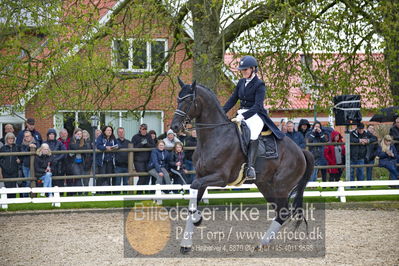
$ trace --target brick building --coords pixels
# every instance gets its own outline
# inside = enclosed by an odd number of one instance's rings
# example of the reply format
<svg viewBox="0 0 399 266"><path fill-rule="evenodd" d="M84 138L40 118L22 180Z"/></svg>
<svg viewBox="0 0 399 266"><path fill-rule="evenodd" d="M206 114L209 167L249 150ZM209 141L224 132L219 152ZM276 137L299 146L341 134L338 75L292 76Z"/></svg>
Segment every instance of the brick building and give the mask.
<svg viewBox="0 0 399 266"><path fill-rule="evenodd" d="M124 89L130 93L126 99L119 99L117 93L109 96L101 108L97 109L92 107L82 108L76 108L69 106L62 108L55 108L52 100L62 101L62 97L58 99L46 99L45 103L48 107L48 112L38 114L35 109L35 105L42 104L46 95L34 94L26 102L24 112L16 113L5 112L0 115L1 137L4 131L4 124L13 123L17 131L23 128L24 118L32 117L36 119L36 128L44 136L49 128L54 128L58 131L65 127L71 132L76 125L91 132L89 117L93 114L99 115L102 125L111 125L115 128L121 126L125 128L127 139L138 132L138 128L141 123L146 123L159 134L166 130L172 118L176 104L176 95L179 89L177 82L169 79L164 79L155 87L153 96L146 106L144 116L141 110L131 112L131 103L145 102L147 98L146 91L137 89L141 79L135 79L123 83ZM134 52L132 48L136 39L123 39L107 37L104 38L108 44L99 51L112 66L118 69L122 76L135 74L154 70L157 60L161 60L171 46L173 41L171 34L166 28L154 33L151 41L143 42L139 48L143 51L144 59L137 63L133 60ZM289 96L290 107L276 109L264 102L270 110L270 118L277 124L284 120L292 120L297 124L302 117L313 123L315 115L322 124L333 123L334 119L331 113L315 113L310 93L298 87L292 87ZM190 82L191 76L192 61L187 59L186 51L182 46L174 56L174 64L180 65L180 68L185 70L181 76L184 81ZM100 9L98 20L100 26L105 25L111 18L114 11L126 1L104 1L105 8ZM236 80L234 73L234 55L226 54L224 63L231 68L226 68L225 73L232 81ZM83 53L84 47L74 47L75 54ZM193 38L190 28L186 26L185 33L189 38ZM364 115L364 120L369 121L370 115ZM46 81L45 86L51 86L51 81ZM226 98L221 97L219 102L224 103ZM164 71L169 71L167 63ZM298 55L302 61L303 55Z"/></svg>

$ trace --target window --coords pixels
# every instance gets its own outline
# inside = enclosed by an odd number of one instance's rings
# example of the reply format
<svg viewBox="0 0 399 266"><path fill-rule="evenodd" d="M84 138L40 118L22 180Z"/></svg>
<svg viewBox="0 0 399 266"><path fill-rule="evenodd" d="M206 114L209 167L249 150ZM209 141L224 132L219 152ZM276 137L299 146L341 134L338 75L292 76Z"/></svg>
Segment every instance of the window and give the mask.
<svg viewBox="0 0 399 266"><path fill-rule="evenodd" d="M17 136L19 132L20 131L21 131L23 127L23 123L21 122L18 123L13 121L11 122L7 123L0 123L1 130L0 133L0 138L4 138L6 134L5 130L5 126L9 124L11 124L13 126L14 130L14 135Z"/></svg>
<svg viewBox="0 0 399 266"><path fill-rule="evenodd" d="M113 54L112 65L120 71L123 72L131 72L136 73L149 72L153 71L159 67L161 63L164 59L168 48L168 44L166 39L155 39L150 41L146 41L138 39L118 39L112 41L112 46ZM165 73L167 70L167 62L163 70Z"/></svg>
<svg viewBox="0 0 399 266"><path fill-rule="evenodd" d="M113 44L114 53L118 56L115 56L114 65L114 67L121 69L128 69L129 67L129 43L126 41L119 40L115 40Z"/></svg>
<svg viewBox="0 0 399 266"><path fill-rule="evenodd" d="M9 124L13 125L14 131L14 135L17 136L20 130L21 131L24 127L25 119L24 117L25 113L19 112L14 112L0 111L0 138L4 138L6 133L5 132L5 127L8 123Z"/></svg>
<svg viewBox="0 0 399 266"><path fill-rule="evenodd" d="M63 128L66 128L72 137L73 130L77 127L87 130L90 134L92 139L92 130L90 117L95 114L100 118L100 124L99 128L101 128L105 125L111 125L114 129L115 137L117 133L116 131L118 127L125 127L125 134L127 139L131 140L132 136L138 133L140 124L144 123L148 124L148 128L156 131L157 135L162 134L163 132L163 111L146 111L143 118L141 112L116 111L102 111L98 112L82 111L61 111L55 115L55 127L58 132Z"/></svg>
<svg viewBox="0 0 399 266"><path fill-rule="evenodd" d="M48 25L53 25L54 23L58 23L59 19L58 14L60 10L59 9L62 3L61 1L35 1L37 2L29 1L2 1L1 7L3 12L0 18L0 24L14 25L12 27L20 26L27 27L42 27Z"/></svg>

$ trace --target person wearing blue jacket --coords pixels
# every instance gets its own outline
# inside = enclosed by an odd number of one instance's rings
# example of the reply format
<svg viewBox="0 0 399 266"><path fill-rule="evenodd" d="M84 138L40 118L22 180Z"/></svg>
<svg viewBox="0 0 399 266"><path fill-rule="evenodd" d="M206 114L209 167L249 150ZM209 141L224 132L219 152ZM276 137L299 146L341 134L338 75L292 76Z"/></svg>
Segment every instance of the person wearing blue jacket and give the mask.
<svg viewBox="0 0 399 266"><path fill-rule="evenodd" d="M170 160L170 156L169 152L165 149L165 143L163 140L159 140L155 149L154 148L151 152L150 160L148 165L149 173L152 176L156 178L156 184L169 184L171 183L170 176L168 170L168 165Z"/></svg>
<svg viewBox="0 0 399 266"><path fill-rule="evenodd" d="M238 69L243 77L239 80L233 93L224 106L223 109L226 113L235 106L238 100L240 100L240 108L237 112L237 116L231 120L237 123L239 123L244 120L250 130L250 142L248 148L247 169L245 173L247 180L256 180L256 173L254 167L255 160L256 160L258 144L258 137L265 125L269 128L278 139L283 139L285 135L277 127L269 117L264 105L264 101L266 92L266 87L264 82L257 76L258 66L257 60L252 56L247 56L241 57Z"/></svg>
<svg viewBox="0 0 399 266"><path fill-rule="evenodd" d="M16 144L20 146L23 142L24 138L24 132L27 131L31 132L32 135L35 140L35 141L39 148L43 141L41 135L35 128L35 120L32 118L28 118L26 121L25 125L25 129L20 131L17 136L16 140Z"/></svg>
<svg viewBox="0 0 399 266"><path fill-rule="evenodd" d="M398 157L398 153L395 147L392 142L393 138L389 135L385 135L377 149L377 155L379 158L379 167L383 167L389 170L391 180L397 180L398 178L399 173L396 167L396 162Z"/></svg>
<svg viewBox="0 0 399 266"><path fill-rule="evenodd" d="M306 144L303 135L299 132L295 131L294 127L294 123L292 121L288 121L286 124L287 128L287 133L285 133L285 135L293 140L301 149L305 149Z"/></svg>
<svg viewBox="0 0 399 266"><path fill-rule="evenodd" d="M98 174L107 174L114 173L115 165L115 152L108 152L118 148L117 142L113 132L113 128L110 126L106 126L102 128L102 133L96 140L96 148L103 152L96 155L96 163L98 167ZM110 186L110 178L97 178L96 183L97 186Z"/></svg>
<svg viewBox="0 0 399 266"><path fill-rule="evenodd" d="M42 143L47 143L49 146L51 151L57 151L66 150L65 147L61 141L57 140L57 133L55 129L51 128L49 128L47 134L47 140ZM62 175L62 174L59 170L66 166L62 166L62 165L67 157L67 154L55 154L57 155L52 155L54 156L53 169L53 175ZM53 184L54 186L63 187L64 185L64 180L53 180Z"/></svg>

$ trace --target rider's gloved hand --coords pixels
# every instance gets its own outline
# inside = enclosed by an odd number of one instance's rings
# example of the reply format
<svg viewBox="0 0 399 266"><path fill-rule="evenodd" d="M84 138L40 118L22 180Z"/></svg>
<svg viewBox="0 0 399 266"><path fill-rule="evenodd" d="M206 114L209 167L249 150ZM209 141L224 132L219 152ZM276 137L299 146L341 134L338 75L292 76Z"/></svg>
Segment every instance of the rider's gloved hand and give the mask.
<svg viewBox="0 0 399 266"><path fill-rule="evenodd" d="M238 114L236 117L231 120L232 122L239 123L243 120L244 120L244 118L242 114Z"/></svg>

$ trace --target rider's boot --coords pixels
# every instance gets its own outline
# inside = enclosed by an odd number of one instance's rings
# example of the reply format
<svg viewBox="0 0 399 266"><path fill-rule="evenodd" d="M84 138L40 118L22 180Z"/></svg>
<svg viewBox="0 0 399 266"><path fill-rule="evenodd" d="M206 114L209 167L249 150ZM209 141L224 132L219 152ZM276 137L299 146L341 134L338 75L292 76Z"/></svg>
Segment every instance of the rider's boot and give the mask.
<svg viewBox="0 0 399 266"><path fill-rule="evenodd" d="M258 140L250 140L248 152L248 162L246 174L246 179L249 180L254 180L256 179L256 175L254 167L254 165L256 158L258 146Z"/></svg>

